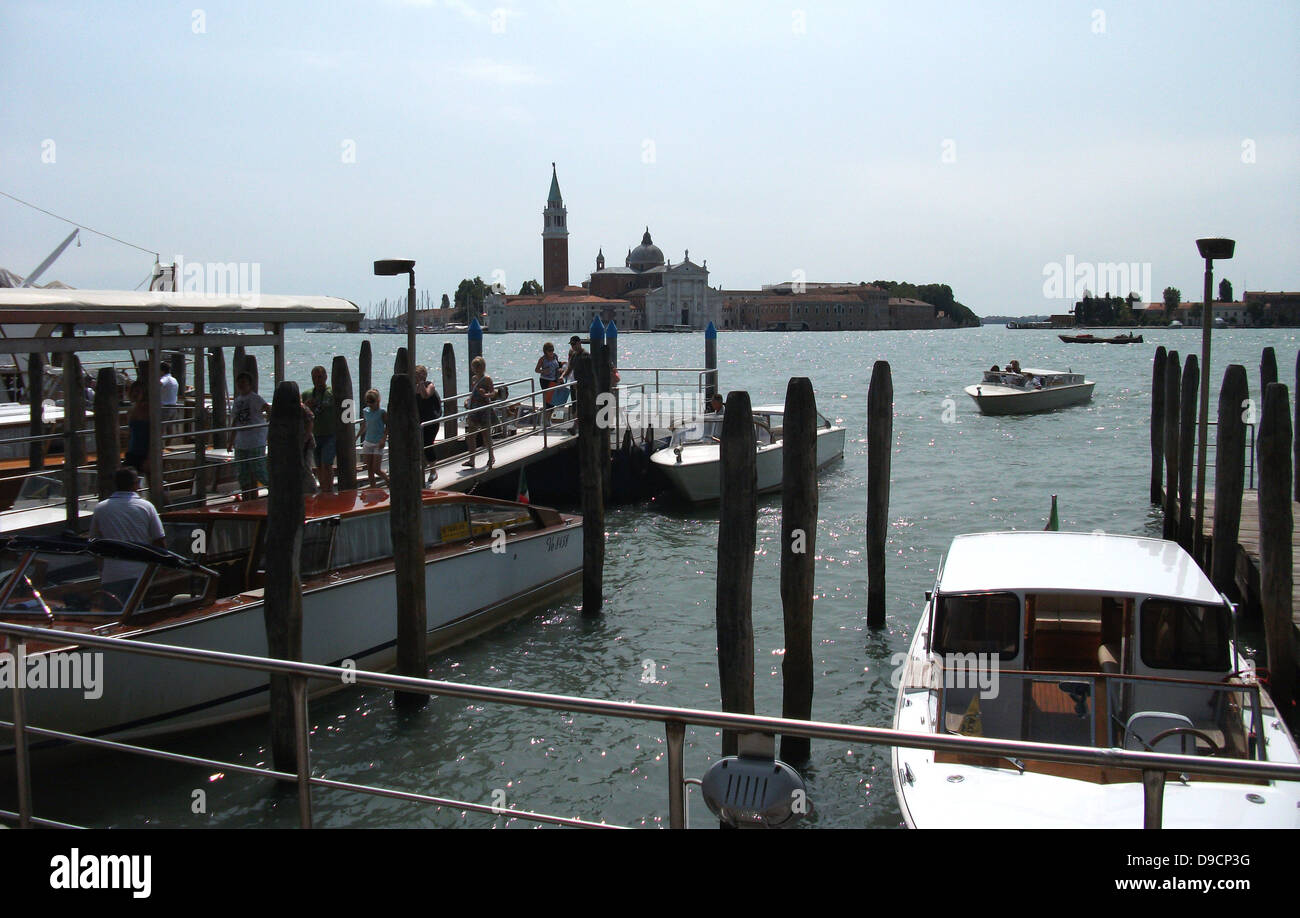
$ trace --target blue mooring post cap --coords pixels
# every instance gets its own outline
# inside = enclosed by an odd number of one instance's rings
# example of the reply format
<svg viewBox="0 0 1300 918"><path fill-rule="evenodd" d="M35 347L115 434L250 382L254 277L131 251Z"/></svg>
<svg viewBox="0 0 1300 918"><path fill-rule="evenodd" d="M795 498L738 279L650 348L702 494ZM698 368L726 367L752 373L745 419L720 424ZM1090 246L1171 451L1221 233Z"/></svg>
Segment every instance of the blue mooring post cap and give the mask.
<svg viewBox="0 0 1300 918"><path fill-rule="evenodd" d="M618 330L614 320L611 320L609 324L605 328L605 336L607 339L616 338L618 334Z"/></svg>
<svg viewBox="0 0 1300 918"><path fill-rule="evenodd" d="M605 335L605 326L599 316L594 316L589 329L589 335L592 342L603 342Z"/></svg>
<svg viewBox="0 0 1300 918"><path fill-rule="evenodd" d="M705 335L706 339L716 339L717 335L717 330L713 322L710 321L705 330Z"/></svg>
<svg viewBox="0 0 1300 918"><path fill-rule="evenodd" d="M472 318L467 331L468 338L472 340L481 340L483 335L482 329L476 318Z"/></svg>

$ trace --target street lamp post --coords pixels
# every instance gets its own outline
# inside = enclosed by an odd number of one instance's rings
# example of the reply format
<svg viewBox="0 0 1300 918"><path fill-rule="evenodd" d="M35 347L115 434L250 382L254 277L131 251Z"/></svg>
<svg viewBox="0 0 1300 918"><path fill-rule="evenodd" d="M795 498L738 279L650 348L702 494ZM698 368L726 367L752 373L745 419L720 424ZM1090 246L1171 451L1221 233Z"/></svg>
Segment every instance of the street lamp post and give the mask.
<svg viewBox="0 0 1300 918"><path fill-rule="evenodd" d="M374 261L374 275L379 276L395 276L406 272L409 276L407 308L407 337L408 371L413 381L416 362L416 296L414 260L400 259L388 259Z"/></svg>
<svg viewBox="0 0 1300 918"><path fill-rule="evenodd" d="M1199 425L1200 438L1198 445L1194 551L1198 560L1203 556L1205 538L1203 521L1206 469L1208 442L1208 402L1210 386L1210 356L1211 352L1213 263L1214 259L1227 260L1234 256L1235 240L1220 238L1204 238L1197 240L1198 251L1205 261L1204 285L1202 315L1201 382L1200 390Z"/></svg>

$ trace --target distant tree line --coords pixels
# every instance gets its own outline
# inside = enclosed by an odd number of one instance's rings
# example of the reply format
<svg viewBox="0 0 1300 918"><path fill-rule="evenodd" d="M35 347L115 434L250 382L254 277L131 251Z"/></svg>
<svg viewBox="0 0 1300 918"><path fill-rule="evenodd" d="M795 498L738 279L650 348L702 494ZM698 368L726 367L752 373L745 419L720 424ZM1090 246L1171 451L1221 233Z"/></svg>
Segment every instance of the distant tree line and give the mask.
<svg viewBox="0 0 1300 918"><path fill-rule="evenodd" d="M1083 298L1075 304L1074 312L1076 324L1093 326L1112 325L1131 325L1136 323L1134 307L1142 299L1136 292L1122 298L1108 293L1103 297L1096 297L1085 291Z"/></svg>
<svg viewBox="0 0 1300 918"><path fill-rule="evenodd" d="M929 284L917 285L907 282L900 282L877 280L872 285L884 288L890 297L915 299L930 304L938 311L942 311L960 327L978 327L982 321L972 310L955 300L951 287L946 284Z"/></svg>

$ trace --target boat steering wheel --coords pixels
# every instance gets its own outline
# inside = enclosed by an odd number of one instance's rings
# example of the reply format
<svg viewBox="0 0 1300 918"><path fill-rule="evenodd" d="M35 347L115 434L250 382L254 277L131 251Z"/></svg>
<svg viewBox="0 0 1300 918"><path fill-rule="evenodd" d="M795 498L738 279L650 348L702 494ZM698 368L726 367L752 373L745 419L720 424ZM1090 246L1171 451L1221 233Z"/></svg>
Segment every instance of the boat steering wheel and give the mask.
<svg viewBox="0 0 1300 918"><path fill-rule="evenodd" d="M1152 752L1157 743L1167 737L1180 734L1191 735L1203 740L1210 746L1210 756L1220 756L1224 750L1216 741L1203 731L1194 728L1178 726L1167 729L1153 736L1147 744Z"/></svg>

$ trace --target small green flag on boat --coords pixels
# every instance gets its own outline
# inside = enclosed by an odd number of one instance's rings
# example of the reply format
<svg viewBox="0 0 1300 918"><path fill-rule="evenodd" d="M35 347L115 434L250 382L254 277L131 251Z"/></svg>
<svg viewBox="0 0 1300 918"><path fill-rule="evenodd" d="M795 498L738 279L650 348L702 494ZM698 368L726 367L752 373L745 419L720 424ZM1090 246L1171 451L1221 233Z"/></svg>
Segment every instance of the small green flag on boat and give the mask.
<svg viewBox="0 0 1300 918"><path fill-rule="evenodd" d="M1057 496L1052 494L1052 501L1049 521L1045 527L1045 531L1060 531L1060 525L1057 506Z"/></svg>

